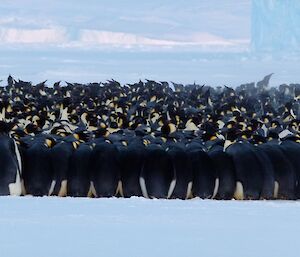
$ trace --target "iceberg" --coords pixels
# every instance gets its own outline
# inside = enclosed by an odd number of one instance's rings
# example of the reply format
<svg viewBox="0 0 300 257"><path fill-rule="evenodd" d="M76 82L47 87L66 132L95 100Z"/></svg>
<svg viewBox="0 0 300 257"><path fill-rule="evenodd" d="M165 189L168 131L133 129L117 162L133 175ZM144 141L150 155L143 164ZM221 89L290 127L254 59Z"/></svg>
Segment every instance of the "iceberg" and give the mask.
<svg viewBox="0 0 300 257"><path fill-rule="evenodd" d="M251 34L251 39L252 49L255 51L282 52L295 52L300 50L300 0L252 0Z"/></svg>

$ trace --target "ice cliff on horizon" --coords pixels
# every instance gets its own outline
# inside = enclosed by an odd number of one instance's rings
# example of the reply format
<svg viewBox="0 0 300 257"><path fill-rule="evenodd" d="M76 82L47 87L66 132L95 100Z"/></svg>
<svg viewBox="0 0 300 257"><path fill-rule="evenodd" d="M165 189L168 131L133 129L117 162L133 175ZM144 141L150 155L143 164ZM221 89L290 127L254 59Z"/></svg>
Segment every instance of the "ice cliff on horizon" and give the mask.
<svg viewBox="0 0 300 257"><path fill-rule="evenodd" d="M300 51L300 0L252 0L252 26L251 33L252 33L251 40L253 51L284 52L291 52Z"/></svg>

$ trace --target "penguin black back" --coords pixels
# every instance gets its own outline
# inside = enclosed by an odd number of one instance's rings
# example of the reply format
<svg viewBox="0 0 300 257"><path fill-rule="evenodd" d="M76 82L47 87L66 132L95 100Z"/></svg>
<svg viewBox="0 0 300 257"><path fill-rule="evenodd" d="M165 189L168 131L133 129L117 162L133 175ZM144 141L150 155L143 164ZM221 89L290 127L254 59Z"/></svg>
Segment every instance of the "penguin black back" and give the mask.
<svg viewBox="0 0 300 257"><path fill-rule="evenodd" d="M140 177L140 182L143 194L145 197L154 198L167 198L171 196L170 188L173 186L175 178L175 171L170 157L167 153L161 146L155 145L151 145L146 148L145 153L145 157L142 170Z"/></svg>

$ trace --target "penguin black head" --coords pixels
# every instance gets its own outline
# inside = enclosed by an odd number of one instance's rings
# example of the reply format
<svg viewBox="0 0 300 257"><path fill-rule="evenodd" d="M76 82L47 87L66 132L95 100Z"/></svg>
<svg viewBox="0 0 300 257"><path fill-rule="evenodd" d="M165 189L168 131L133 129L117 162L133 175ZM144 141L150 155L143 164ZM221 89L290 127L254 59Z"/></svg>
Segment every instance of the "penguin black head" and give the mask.
<svg viewBox="0 0 300 257"><path fill-rule="evenodd" d="M27 134L35 134L39 133L39 128L36 124L30 123L24 128L24 132Z"/></svg>
<svg viewBox="0 0 300 257"><path fill-rule="evenodd" d="M2 121L0 121L0 134L8 134L14 126L14 123L9 123Z"/></svg>
<svg viewBox="0 0 300 257"><path fill-rule="evenodd" d="M88 141L90 137L90 133L86 130L84 129L86 128L79 128L75 130L73 134L73 136L74 138L83 142L87 142Z"/></svg>
<svg viewBox="0 0 300 257"><path fill-rule="evenodd" d="M8 78L7 79L8 86L11 87L13 86L15 81L11 75L9 74Z"/></svg>
<svg viewBox="0 0 300 257"><path fill-rule="evenodd" d="M233 120L231 120L227 122L224 127L223 130L227 130L225 129L230 130L236 128L236 122Z"/></svg>
<svg viewBox="0 0 300 257"><path fill-rule="evenodd" d="M168 136L170 134L175 132L176 130L176 126L172 123L168 122L164 122L164 123L161 128L161 132L163 136Z"/></svg>
<svg viewBox="0 0 300 257"><path fill-rule="evenodd" d="M109 133L106 127L101 127L97 129L98 130L93 131L93 134L95 138L107 137Z"/></svg>
<svg viewBox="0 0 300 257"><path fill-rule="evenodd" d="M228 140L232 142L236 140L238 137L240 133L241 132L237 129L235 128L231 128L227 130L225 136L226 140Z"/></svg>
<svg viewBox="0 0 300 257"><path fill-rule="evenodd" d="M278 132L275 130L269 130L268 135L267 137L268 141L274 140L278 140L279 138Z"/></svg>
<svg viewBox="0 0 300 257"><path fill-rule="evenodd" d="M241 131L239 134L239 140L242 141L246 140L247 141L252 138L252 131L248 130L243 130L245 131Z"/></svg>

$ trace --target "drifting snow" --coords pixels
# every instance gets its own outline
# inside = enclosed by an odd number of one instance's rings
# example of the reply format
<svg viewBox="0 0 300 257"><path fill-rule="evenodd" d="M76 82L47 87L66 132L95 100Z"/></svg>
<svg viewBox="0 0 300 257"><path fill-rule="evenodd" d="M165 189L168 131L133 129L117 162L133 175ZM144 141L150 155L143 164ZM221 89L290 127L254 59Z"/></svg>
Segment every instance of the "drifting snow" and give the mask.
<svg viewBox="0 0 300 257"><path fill-rule="evenodd" d="M1 256L23 256L55 257L66 256L128 256L132 257L163 256L181 257L206 256L241 256L246 257L259 256L286 257L298 256L298 234L300 227L299 217L300 207L300 202L262 201L229 201L197 200L149 200L141 198L119 199L34 198L26 197L21 198L3 197L0 200L1 211L0 216L0 240Z"/></svg>

